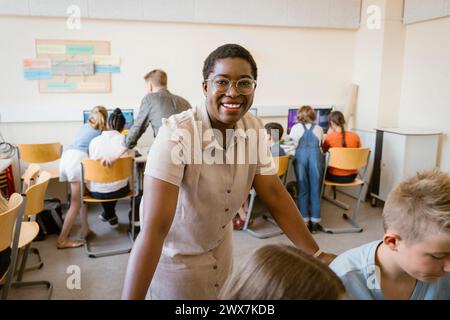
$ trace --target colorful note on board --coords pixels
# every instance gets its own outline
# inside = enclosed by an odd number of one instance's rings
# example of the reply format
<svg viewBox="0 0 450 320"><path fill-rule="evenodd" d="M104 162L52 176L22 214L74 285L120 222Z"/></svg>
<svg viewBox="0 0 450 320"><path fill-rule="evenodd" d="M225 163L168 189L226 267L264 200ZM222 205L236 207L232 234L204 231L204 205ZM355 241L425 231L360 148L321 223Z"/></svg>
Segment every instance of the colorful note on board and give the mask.
<svg viewBox="0 0 450 320"><path fill-rule="evenodd" d="M25 69L24 70L24 76L26 80L47 80L52 79L52 74L50 69L37 69L27 68Z"/></svg>
<svg viewBox="0 0 450 320"><path fill-rule="evenodd" d="M66 54L69 55L91 55L95 54L94 46L92 45L86 45L72 44L66 46Z"/></svg>
<svg viewBox="0 0 450 320"><path fill-rule="evenodd" d="M77 76L94 75L94 66L91 60L70 61L64 60L52 60L52 71L53 75L73 76Z"/></svg>
<svg viewBox="0 0 450 320"><path fill-rule="evenodd" d="M120 73L120 66L114 66L102 65L98 65L96 64L94 69L95 73Z"/></svg>
<svg viewBox="0 0 450 320"><path fill-rule="evenodd" d="M75 89L75 85L77 84L71 82L65 83L52 82L47 84L47 88L53 90L70 90Z"/></svg>
<svg viewBox="0 0 450 320"><path fill-rule="evenodd" d="M29 69L50 69L51 67L51 60L47 58L37 58L35 59L23 59L23 64L24 68Z"/></svg>
<svg viewBox="0 0 450 320"><path fill-rule="evenodd" d="M100 55L93 55L92 58L94 63L98 65L105 65L114 66L118 66L121 64L121 60L120 57L116 56Z"/></svg>
<svg viewBox="0 0 450 320"><path fill-rule="evenodd" d="M37 45L37 53L38 55L42 54L57 55L62 55L66 54L66 46L62 45Z"/></svg>

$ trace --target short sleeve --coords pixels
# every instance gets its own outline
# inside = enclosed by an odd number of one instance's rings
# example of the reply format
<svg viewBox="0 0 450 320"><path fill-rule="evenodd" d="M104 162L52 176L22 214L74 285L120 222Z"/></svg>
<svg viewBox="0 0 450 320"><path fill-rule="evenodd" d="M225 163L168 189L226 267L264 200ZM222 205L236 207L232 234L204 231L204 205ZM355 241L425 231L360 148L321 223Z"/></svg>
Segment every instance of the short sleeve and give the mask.
<svg viewBox="0 0 450 320"><path fill-rule="evenodd" d="M148 154L146 166L144 174L163 181L170 183L179 187L183 178L184 172L184 168L186 164L184 160L183 145L179 139L174 134L174 130L163 124L160 128L159 132L152 145Z"/></svg>
<svg viewBox="0 0 450 320"><path fill-rule="evenodd" d="M272 175L277 174L276 166L270 151L270 147L266 138L266 131L264 128L260 119L258 119L259 128L257 128L259 133L258 138L259 139L258 144L258 154L257 161L256 174L265 175Z"/></svg>

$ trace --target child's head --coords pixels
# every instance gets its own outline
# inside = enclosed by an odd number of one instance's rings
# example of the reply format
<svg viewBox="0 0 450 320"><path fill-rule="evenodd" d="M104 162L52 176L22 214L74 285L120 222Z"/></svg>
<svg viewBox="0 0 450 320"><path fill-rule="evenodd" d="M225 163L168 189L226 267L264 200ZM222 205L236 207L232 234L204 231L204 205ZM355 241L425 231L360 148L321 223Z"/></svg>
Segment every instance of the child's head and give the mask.
<svg viewBox="0 0 450 320"><path fill-rule="evenodd" d="M421 172L399 184L390 194L386 202L383 212L383 222L385 231L384 242L394 253L394 258L399 266L411 276L422 281L433 282L450 270L450 175L436 170Z"/></svg>
<svg viewBox="0 0 450 320"><path fill-rule="evenodd" d="M221 292L220 297L224 299L237 300L244 300L317 299L339 299L344 297L345 293L345 288L338 276L331 271L327 266L317 259L292 246L284 245L268 245L258 248L250 257L238 273L228 280Z"/></svg>
<svg viewBox="0 0 450 320"><path fill-rule="evenodd" d="M346 121L345 123L345 118L342 112L338 111L332 111L329 116L329 122L330 126L334 127L338 127L342 129L342 131L345 131L344 128Z"/></svg>
<svg viewBox="0 0 450 320"><path fill-rule="evenodd" d="M316 119L316 115L314 110L311 106L305 105L306 106L302 106L298 111L297 116L297 120L299 123L310 124L308 123L313 123Z"/></svg>
<svg viewBox="0 0 450 320"><path fill-rule="evenodd" d="M106 124L108 115L107 110L105 107L101 106L97 106L92 109L92 110L88 120L89 123L94 129L99 130L103 130L106 128Z"/></svg>
<svg viewBox="0 0 450 320"><path fill-rule="evenodd" d="M281 125L281 124L274 122L270 122L264 125L267 133L268 140L270 140L274 143L278 142L282 137L284 132L283 128Z"/></svg>
<svg viewBox="0 0 450 320"><path fill-rule="evenodd" d="M108 121L108 125L109 129L114 130L120 132L124 129L126 121L125 117L122 112L120 108L116 108L113 112L109 117Z"/></svg>

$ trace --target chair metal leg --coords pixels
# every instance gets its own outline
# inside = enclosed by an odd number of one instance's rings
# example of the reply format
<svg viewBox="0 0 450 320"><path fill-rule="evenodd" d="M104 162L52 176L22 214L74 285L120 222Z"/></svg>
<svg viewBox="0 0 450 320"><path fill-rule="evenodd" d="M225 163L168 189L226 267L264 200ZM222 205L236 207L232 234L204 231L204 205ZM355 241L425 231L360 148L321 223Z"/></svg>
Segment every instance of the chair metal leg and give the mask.
<svg viewBox="0 0 450 320"><path fill-rule="evenodd" d="M323 198L328 201L345 210L347 210L351 207L349 205L336 199L332 198L327 195L325 195L324 193Z"/></svg>
<svg viewBox="0 0 450 320"><path fill-rule="evenodd" d="M23 275L28 257L29 251L30 251L31 243L30 243L25 247L24 252L22 258L21 264L19 270L17 277L17 281L22 281Z"/></svg>
<svg viewBox="0 0 450 320"><path fill-rule="evenodd" d="M47 299L50 300L53 292L53 285L48 281L43 280L41 281L30 281L24 282L20 281L14 282L10 284L10 288L32 287L35 286L45 286L47 289L48 290Z"/></svg>
<svg viewBox="0 0 450 320"><path fill-rule="evenodd" d="M264 233L260 232L257 232L248 227L248 226L250 219L251 214L253 209L254 203L256 196L256 192L253 188L250 193L251 195L248 212L246 218L243 230L250 234L252 236L262 239L268 238L279 235L283 234L282 230L278 228L278 226L274 220L270 218L265 218L265 220L267 220L276 226L277 226L277 229L269 232Z"/></svg>
<svg viewBox="0 0 450 320"><path fill-rule="evenodd" d="M246 215L245 223L244 224L243 231L247 231L253 208L255 199L256 197L256 191L252 188L250 192L250 199L249 204L248 211Z"/></svg>
<svg viewBox="0 0 450 320"><path fill-rule="evenodd" d="M358 224L356 220L359 210L361 202L362 191L364 186L364 183L360 188L358 195L357 203L355 208L353 211L352 216L349 216L345 213L342 214L343 219L349 223L354 226L350 228L327 228L323 227L323 231L327 233L331 233L335 234L342 233L358 233L363 231L363 228Z"/></svg>
<svg viewBox="0 0 450 320"><path fill-rule="evenodd" d="M39 251L37 248L30 248L30 249L29 253L34 254L37 256L38 260L39 261L35 264L31 265L27 267L26 266L24 272L28 271L41 269L42 268L44 264Z"/></svg>
<svg viewBox="0 0 450 320"><path fill-rule="evenodd" d="M133 218L132 232L127 232L127 240L129 240L130 244L130 245L123 248L116 249L102 250L95 251L91 250L90 245L91 242L89 238L86 239L84 246L84 250L86 255L91 258L96 258L109 256L123 254L131 252L132 247L134 243L134 230L133 232L134 226L134 218L135 214L134 205L134 200L132 203L133 208L132 209L132 220ZM131 238L130 236L131 233Z"/></svg>

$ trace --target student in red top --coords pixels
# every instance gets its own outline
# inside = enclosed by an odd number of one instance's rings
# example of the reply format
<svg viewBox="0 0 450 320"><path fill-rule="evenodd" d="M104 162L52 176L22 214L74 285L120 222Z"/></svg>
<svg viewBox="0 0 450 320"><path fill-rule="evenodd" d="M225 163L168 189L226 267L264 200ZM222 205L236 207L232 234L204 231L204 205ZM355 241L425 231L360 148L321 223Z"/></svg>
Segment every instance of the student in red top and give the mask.
<svg viewBox="0 0 450 320"><path fill-rule="evenodd" d="M329 129L322 147L324 152L326 152L331 148L335 147L356 148L361 148L360 137L354 132L344 130L345 120L343 114L339 111L334 111L330 113L329 120ZM345 170L332 167L328 167L326 175L326 179L337 183L349 183L354 181L357 176L357 170Z"/></svg>

